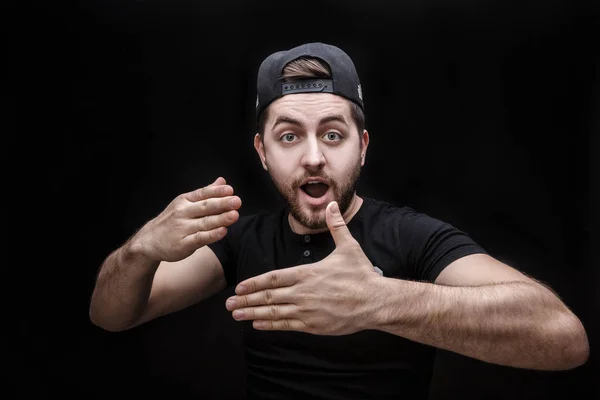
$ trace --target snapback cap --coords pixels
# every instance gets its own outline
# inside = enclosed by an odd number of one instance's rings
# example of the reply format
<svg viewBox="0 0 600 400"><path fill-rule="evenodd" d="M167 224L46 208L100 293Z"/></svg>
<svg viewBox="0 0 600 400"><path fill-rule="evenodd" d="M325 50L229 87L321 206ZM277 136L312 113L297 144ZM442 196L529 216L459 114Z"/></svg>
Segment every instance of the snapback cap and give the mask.
<svg viewBox="0 0 600 400"><path fill-rule="evenodd" d="M256 115L257 120L266 107L275 100L285 95L299 93L316 93L320 92L331 93L344 97L358 105L364 111L362 91L358 75L353 62L346 52L335 46L318 42L301 45L288 50L278 51L268 56L261 64L258 71L257 84ZM282 77L284 67L290 62L302 57L308 57L320 59L328 65L331 72L331 79L315 78L302 78L288 82L284 82Z"/></svg>

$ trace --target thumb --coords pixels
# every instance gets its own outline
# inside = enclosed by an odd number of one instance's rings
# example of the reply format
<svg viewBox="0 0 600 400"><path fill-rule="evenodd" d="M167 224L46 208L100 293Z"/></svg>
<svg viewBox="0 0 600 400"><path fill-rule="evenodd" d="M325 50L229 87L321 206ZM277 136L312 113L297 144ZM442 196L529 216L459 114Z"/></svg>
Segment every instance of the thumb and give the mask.
<svg viewBox="0 0 600 400"><path fill-rule="evenodd" d="M344 243L355 241L347 226L339 209L337 202L333 201L328 204L326 211L326 219L327 225L330 231L337 248Z"/></svg>

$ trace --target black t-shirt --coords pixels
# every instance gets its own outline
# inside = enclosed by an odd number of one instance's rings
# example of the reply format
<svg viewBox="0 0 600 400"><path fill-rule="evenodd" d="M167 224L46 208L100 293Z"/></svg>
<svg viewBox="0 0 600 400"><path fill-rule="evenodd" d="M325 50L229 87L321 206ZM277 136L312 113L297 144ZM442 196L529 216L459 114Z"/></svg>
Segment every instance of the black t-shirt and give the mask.
<svg viewBox="0 0 600 400"><path fill-rule="evenodd" d="M375 330L367 330L344 336L313 335L301 332L263 331L254 330L250 321L243 321L248 393L248 399L415 399L426 398L436 349L395 335ZM446 223L406 207L398 207L383 201L363 197L364 203L348 224L348 228L372 264L380 269L385 277L432 282L448 264L466 255L486 252L465 233ZM233 286L244 280L273 270L320 261L334 250L335 244L330 232L308 235L298 235L291 230L288 220L288 208L283 207L276 213L263 212L241 218L229 228L226 237L208 246L213 250L223 266L228 286Z"/></svg>

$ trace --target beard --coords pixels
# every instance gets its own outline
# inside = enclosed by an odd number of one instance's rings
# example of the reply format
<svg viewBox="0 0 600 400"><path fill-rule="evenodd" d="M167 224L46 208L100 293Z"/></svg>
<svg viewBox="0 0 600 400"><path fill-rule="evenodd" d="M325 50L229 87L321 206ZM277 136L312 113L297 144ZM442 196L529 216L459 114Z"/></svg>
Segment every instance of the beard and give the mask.
<svg viewBox="0 0 600 400"><path fill-rule="evenodd" d="M317 177L325 179L333 193L333 200L337 202L342 215L347 211L351 203L360 178L361 168L361 159L359 157L344 180L339 182L335 181L325 174L320 173L304 176L298 179L286 182L279 182L270 174L272 180L279 194L287 204L290 213L299 223L307 228L315 230L327 228L326 218L324 212L314 212L310 210L306 210L300 203L298 192L303 181L308 178Z"/></svg>

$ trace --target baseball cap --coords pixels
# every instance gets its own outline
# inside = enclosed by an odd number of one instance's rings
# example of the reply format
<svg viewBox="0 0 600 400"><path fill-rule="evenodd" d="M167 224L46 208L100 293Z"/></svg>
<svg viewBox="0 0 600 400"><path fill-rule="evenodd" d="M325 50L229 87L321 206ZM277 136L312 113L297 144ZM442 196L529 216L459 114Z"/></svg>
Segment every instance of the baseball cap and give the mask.
<svg viewBox="0 0 600 400"><path fill-rule="evenodd" d="M257 83L256 115L257 119L267 106L275 100L285 95L299 93L316 93L320 92L331 93L341 96L357 104L364 112L364 107L360 82L354 63L347 53L336 46L319 42L313 42L300 45L291 49L279 51L271 54L262 62L258 70ZM317 58L326 63L331 71L331 79L307 79L303 78L289 82L284 82L282 76L284 67L290 62L303 57Z"/></svg>

